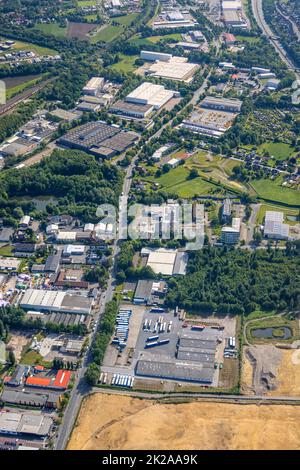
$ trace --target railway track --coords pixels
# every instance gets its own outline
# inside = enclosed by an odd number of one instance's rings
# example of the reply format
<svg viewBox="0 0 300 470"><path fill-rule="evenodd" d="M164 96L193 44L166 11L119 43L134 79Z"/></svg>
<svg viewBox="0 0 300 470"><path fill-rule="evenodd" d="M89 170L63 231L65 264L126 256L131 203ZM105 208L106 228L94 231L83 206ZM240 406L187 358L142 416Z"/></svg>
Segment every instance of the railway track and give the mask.
<svg viewBox="0 0 300 470"><path fill-rule="evenodd" d="M10 99L7 103L1 106L0 107L0 116L2 116L9 113L10 112L15 108L23 101L30 98L31 97L35 94L40 91L48 84L54 79L52 78L53 79L49 79L44 82L34 86Z"/></svg>

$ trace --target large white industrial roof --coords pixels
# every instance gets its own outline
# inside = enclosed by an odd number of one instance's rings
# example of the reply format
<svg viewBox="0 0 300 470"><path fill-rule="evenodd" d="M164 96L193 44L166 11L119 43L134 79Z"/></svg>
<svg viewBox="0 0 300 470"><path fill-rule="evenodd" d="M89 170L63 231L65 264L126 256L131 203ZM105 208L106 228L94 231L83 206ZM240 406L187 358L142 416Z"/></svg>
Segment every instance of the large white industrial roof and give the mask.
<svg viewBox="0 0 300 470"><path fill-rule="evenodd" d="M154 106L158 108L162 106L173 97L174 92L166 89L162 85L158 85L148 82L144 82L126 97L126 101L140 102L144 104L148 104Z"/></svg>

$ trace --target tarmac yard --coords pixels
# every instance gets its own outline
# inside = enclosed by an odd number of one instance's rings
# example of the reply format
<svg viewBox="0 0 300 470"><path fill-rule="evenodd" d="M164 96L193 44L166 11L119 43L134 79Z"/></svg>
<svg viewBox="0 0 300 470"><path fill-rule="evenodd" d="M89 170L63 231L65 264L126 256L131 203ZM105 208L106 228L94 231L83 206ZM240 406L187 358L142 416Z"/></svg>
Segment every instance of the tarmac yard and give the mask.
<svg viewBox="0 0 300 470"><path fill-rule="evenodd" d="M281 450L300 450L300 406L282 405L256 405L212 403L195 401L187 403L173 404L164 404L151 400L136 399L126 396L97 393L87 397L84 401L75 427L68 446L68 450L130 450L134 449L149 450L181 450L185 449L212 450L235 450L239 449L252 450Z"/></svg>

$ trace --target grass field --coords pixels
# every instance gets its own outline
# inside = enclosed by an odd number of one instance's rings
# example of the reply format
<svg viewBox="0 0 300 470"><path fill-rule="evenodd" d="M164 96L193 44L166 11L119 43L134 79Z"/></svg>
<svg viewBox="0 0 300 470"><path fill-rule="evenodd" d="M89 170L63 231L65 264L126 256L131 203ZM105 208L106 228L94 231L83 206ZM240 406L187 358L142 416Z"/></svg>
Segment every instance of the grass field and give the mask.
<svg viewBox="0 0 300 470"><path fill-rule="evenodd" d="M13 247L11 245L8 245L0 247L0 256L12 256L12 251Z"/></svg>
<svg viewBox="0 0 300 470"><path fill-rule="evenodd" d="M291 156L294 152L294 148L290 145L282 142L278 143L274 142L267 142L258 147L258 153L262 154L265 152L267 152L277 160L284 160L290 158Z"/></svg>
<svg viewBox="0 0 300 470"><path fill-rule="evenodd" d="M296 222L294 222L287 217L291 217L293 218L298 216L299 214L299 209L287 208L283 206L278 206L270 204L262 204L257 215L256 224L262 225L265 215L266 211L279 211L284 213L285 221L285 222L290 224L292 225Z"/></svg>
<svg viewBox="0 0 300 470"><path fill-rule="evenodd" d="M163 35L159 35L147 37L148 41L149 41L152 43L156 43L163 39L174 39L180 41L181 39L181 34L177 33L169 33L171 34Z"/></svg>
<svg viewBox="0 0 300 470"><path fill-rule="evenodd" d="M176 194L180 197L184 197L191 198L197 196L203 196L209 194L221 194L221 189L216 185L211 182L205 181L203 178L199 177L192 179L193 180L188 179L189 173L189 168L184 165L181 165L176 168L162 175L158 178L149 178L153 181L169 191Z"/></svg>
<svg viewBox="0 0 300 470"><path fill-rule="evenodd" d="M36 351L30 350L25 353L20 362L22 364L29 365L33 365L38 364L43 366L47 368L50 368L52 364L51 363L51 362L44 361L42 356L38 353Z"/></svg>
<svg viewBox="0 0 300 470"><path fill-rule="evenodd" d="M97 1L98 0L79 0L78 2L78 6L81 7L88 7L96 5Z"/></svg>
<svg viewBox="0 0 300 470"><path fill-rule="evenodd" d="M139 57L137 55L129 56L120 54L120 56L122 59L118 62L112 65L111 64L111 68L118 71L128 73L126 72L131 72L136 68L134 65L135 60Z"/></svg>
<svg viewBox="0 0 300 470"><path fill-rule="evenodd" d="M138 13L131 13L131 14L114 17L113 16L112 21L125 26L130 26L135 20L138 16Z"/></svg>
<svg viewBox="0 0 300 470"><path fill-rule="evenodd" d="M41 31L47 35L52 35L59 38L66 37L67 33L67 27L61 27L59 24L55 23L52 23L48 24L37 24L34 29L37 29Z"/></svg>
<svg viewBox="0 0 300 470"><path fill-rule="evenodd" d="M30 87L35 85L40 81L41 77L38 77L33 79L22 83L14 87L8 89L6 95L6 99L9 99L20 93Z"/></svg>
<svg viewBox="0 0 300 470"><path fill-rule="evenodd" d="M42 56L47 55L54 55L58 52L54 50L46 47L42 47L35 44L16 40L14 45L12 49L10 50L16 51L25 50L34 52L37 54ZM4 51L3 53L0 53L0 55L4 55Z"/></svg>
<svg viewBox="0 0 300 470"><path fill-rule="evenodd" d="M247 36L237 35L236 37L237 41L243 42L247 42L252 43L258 42L259 39L255 37Z"/></svg>
<svg viewBox="0 0 300 470"><path fill-rule="evenodd" d="M117 38L122 32L123 31L123 27L122 25L116 26L108 24L96 34L91 37L91 41L92 43L103 42L110 42Z"/></svg>
<svg viewBox="0 0 300 470"><path fill-rule="evenodd" d="M300 207L300 192L294 189L286 188L280 186L281 178L275 180L265 179L255 180L250 183L250 187L254 190L253 193L258 195L260 198L278 203L299 207Z"/></svg>

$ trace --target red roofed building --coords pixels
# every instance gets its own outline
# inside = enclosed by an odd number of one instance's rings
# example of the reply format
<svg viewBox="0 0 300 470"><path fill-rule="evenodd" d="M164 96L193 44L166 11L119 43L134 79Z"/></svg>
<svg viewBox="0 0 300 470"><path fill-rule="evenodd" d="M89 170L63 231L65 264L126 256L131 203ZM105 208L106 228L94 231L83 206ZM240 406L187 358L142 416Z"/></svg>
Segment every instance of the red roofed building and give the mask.
<svg viewBox="0 0 300 470"><path fill-rule="evenodd" d="M223 36L225 41L227 45L231 45L235 43L236 41L236 39L234 35L230 33L224 33L224 35Z"/></svg>
<svg viewBox="0 0 300 470"><path fill-rule="evenodd" d="M28 377L26 381L26 385L28 386L44 388L49 388L49 387L51 384L51 378L43 377L39 377L31 376L33 377Z"/></svg>
<svg viewBox="0 0 300 470"><path fill-rule="evenodd" d="M31 387L35 387L48 389L52 389L65 390L68 386L73 372L66 370L58 370L56 377L38 377L36 376L28 377L26 381L26 385Z"/></svg>
<svg viewBox="0 0 300 470"><path fill-rule="evenodd" d="M53 387L62 389L66 389L70 381L72 373L70 372L72 371L64 370L59 370L53 383Z"/></svg>

